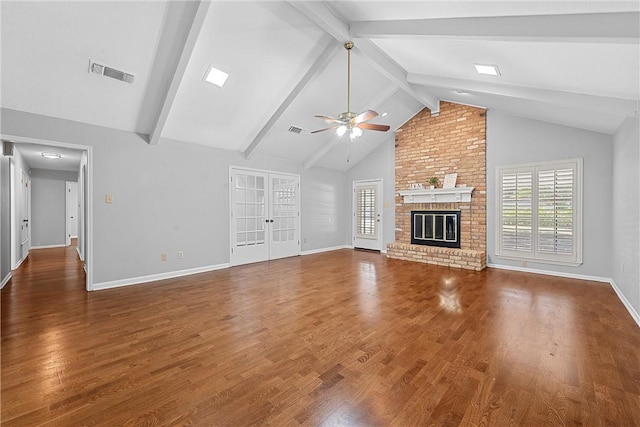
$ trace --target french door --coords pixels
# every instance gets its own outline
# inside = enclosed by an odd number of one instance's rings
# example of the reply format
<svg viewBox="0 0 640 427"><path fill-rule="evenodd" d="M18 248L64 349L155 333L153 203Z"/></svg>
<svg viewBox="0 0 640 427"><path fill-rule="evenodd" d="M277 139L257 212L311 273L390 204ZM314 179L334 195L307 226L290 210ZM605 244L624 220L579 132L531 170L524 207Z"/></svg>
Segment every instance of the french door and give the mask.
<svg viewBox="0 0 640 427"><path fill-rule="evenodd" d="M369 181L354 181L353 220L353 237L354 247L359 248L381 251L383 249L381 195L382 180L373 180Z"/></svg>
<svg viewBox="0 0 640 427"><path fill-rule="evenodd" d="M231 216L230 220L231 252L230 257L231 265L238 265L300 255L300 225L299 204L300 180L298 175L293 175L235 168L230 168L230 196Z"/></svg>

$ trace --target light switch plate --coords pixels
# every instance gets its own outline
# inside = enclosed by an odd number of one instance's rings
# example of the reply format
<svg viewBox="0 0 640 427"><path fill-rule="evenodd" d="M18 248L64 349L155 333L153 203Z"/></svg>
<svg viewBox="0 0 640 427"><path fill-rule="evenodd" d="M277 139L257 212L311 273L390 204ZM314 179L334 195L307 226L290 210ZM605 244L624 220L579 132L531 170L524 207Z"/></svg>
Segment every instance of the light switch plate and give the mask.
<svg viewBox="0 0 640 427"><path fill-rule="evenodd" d="M112 203L113 203L113 195L109 194L106 194L105 199L105 203L109 204Z"/></svg>

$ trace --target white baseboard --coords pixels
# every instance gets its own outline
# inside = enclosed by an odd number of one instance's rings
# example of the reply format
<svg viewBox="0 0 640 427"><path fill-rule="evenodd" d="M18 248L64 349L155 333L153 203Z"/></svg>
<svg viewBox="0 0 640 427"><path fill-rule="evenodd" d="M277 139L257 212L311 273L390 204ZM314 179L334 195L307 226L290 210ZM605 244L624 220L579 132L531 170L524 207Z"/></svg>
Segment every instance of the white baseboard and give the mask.
<svg viewBox="0 0 640 427"><path fill-rule="evenodd" d="M0 284L0 289L3 289L4 287L12 277L12 272L9 272L6 276L2 281Z"/></svg>
<svg viewBox="0 0 640 427"><path fill-rule="evenodd" d="M609 282L616 294L632 317L638 326L640 328L640 315L636 311L632 305L625 296L615 283L612 278Z"/></svg>
<svg viewBox="0 0 640 427"><path fill-rule="evenodd" d="M576 279L583 280L594 281L606 283L610 283L610 278L595 276L583 275L571 273L560 272L520 267L496 264L488 263L487 267L506 270L529 273L553 276L559 277Z"/></svg>
<svg viewBox="0 0 640 427"><path fill-rule="evenodd" d="M127 286L179 277L201 273L228 268L230 267L229 263L214 265L189 269L175 271L124 279L99 283L94 283L92 289L93 291L113 288Z"/></svg>
<svg viewBox="0 0 640 427"><path fill-rule="evenodd" d="M67 245L63 244L57 244L55 245L47 245L33 246L29 249L43 249L56 248L67 247Z"/></svg>
<svg viewBox="0 0 640 427"><path fill-rule="evenodd" d="M301 253L302 256L309 255L326 252L343 249L353 249L353 246L347 245L343 245L341 246L337 246L318 249L303 251Z"/></svg>
<svg viewBox="0 0 640 427"><path fill-rule="evenodd" d="M601 282L610 284L618 297L638 326L640 327L640 315L636 312L634 308L614 282L613 279L596 276L581 275L577 274L534 269L488 263L486 267L522 272L546 275L568 278Z"/></svg>
<svg viewBox="0 0 640 427"><path fill-rule="evenodd" d="M16 265L12 270L17 270L21 265L28 257L29 254L27 252L27 255L18 261Z"/></svg>

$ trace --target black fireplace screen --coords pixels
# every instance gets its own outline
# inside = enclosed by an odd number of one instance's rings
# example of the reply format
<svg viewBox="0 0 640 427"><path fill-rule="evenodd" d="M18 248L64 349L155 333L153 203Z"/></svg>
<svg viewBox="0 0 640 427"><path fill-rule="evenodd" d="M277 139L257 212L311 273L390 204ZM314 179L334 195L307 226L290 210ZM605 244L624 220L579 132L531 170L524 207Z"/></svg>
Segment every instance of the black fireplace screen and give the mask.
<svg viewBox="0 0 640 427"><path fill-rule="evenodd" d="M411 211L411 244L456 248L460 248L460 211L439 211L430 210L426 211Z"/></svg>

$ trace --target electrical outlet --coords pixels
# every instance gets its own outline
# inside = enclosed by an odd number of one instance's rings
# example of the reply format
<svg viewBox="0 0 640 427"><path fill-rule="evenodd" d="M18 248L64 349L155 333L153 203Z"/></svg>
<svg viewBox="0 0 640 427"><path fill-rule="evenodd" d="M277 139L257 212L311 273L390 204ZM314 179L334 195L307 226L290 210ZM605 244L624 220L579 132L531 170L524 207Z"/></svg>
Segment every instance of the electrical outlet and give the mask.
<svg viewBox="0 0 640 427"><path fill-rule="evenodd" d="M167 260L167 254L163 253L160 256L160 258L162 262L166 262Z"/></svg>
<svg viewBox="0 0 640 427"><path fill-rule="evenodd" d="M307 237L303 238L303 243L307 243L307 238L305 238Z"/></svg>
<svg viewBox="0 0 640 427"><path fill-rule="evenodd" d="M521 261L521 267L526 268L527 266L527 261Z"/></svg>
<svg viewBox="0 0 640 427"><path fill-rule="evenodd" d="M182 251L178 251L178 258L180 259L184 259L184 252Z"/></svg>

